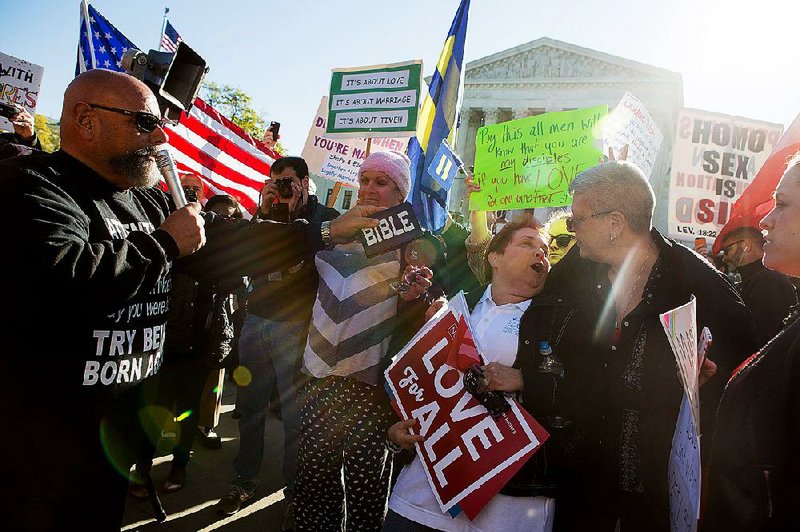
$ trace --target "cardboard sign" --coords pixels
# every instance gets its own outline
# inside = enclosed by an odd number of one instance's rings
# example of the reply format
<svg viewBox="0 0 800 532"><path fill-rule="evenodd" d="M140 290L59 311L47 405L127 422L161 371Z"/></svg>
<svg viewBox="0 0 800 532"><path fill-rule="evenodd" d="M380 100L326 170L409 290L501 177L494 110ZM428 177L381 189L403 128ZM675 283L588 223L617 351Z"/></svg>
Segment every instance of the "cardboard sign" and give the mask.
<svg viewBox="0 0 800 532"><path fill-rule="evenodd" d="M11 104L16 104L25 108L32 116L34 115L43 74L43 67L0 52L0 101ZM4 117L0 117L0 129L13 131L13 126L9 120Z"/></svg>
<svg viewBox="0 0 800 532"><path fill-rule="evenodd" d="M692 532L696 529L699 516L701 471L700 466L699 413L699 391L698 378L700 366L698 351L696 316L696 299L693 295L688 303L659 316L676 360L679 374L684 390L684 394L673 438L669 461L668 479L669 485L671 530Z"/></svg>
<svg viewBox="0 0 800 532"><path fill-rule="evenodd" d="M604 106L543 114L479 128L477 135L474 170L475 180L482 190L470 195L470 210L503 210L567 205L572 203L567 188L578 173L599 163L603 121L609 109Z"/></svg>
<svg viewBox="0 0 800 532"><path fill-rule="evenodd" d="M366 157L367 139L363 137L355 138L331 138L325 134L327 120L328 98L323 96L309 131L301 156L308 164L310 175L323 178L358 188L358 171L362 162ZM408 139L402 138L373 138L370 147L371 152L384 151L392 151L406 152L408 144Z"/></svg>
<svg viewBox="0 0 800 532"><path fill-rule="evenodd" d="M695 422L699 423L699 394L698 375L699 371L697 346L698 340L696 321L696 299L693 295L688 303L670 311L659 315L662 325L667 336L678 366L679 374L684 390L688 397Z"/></svg>
<svg viewBox="0 0 800 532"><path fill-rule="evenodd" d="M547 438L549 434L515 401L509 399L511 409L496 419L464 389L462 371L448 363L458 359L459 340L469 336L462 329L470 326L462 293L425 325L415 337L394 359L385 373L388 390L393 399L392 404L403 419L416 419L419 423L419 433L427 439L416 447L433 492L442 511L456 513L461 509L472 520ZM453 304L459 297L462 303L458 305Z"/></svg>
<svg viewBox="0 0 800 532"><path fill-rule="evenodd" d="M603 152L607 154L610 147L617 156L625 145L629 146L626 160L638 166L649 179L663 139L663 135L642 102L627 91L621 100L605 122L603 133Z"/></svg>
<svg viewBox="0 0 800 532"><path fill-rule="evenodd" d="M380 212L370 217L380 220L376 228L362 229L362 236L365 252L368 257L372 257L400 247L404 244L418 238L422 235L422 229L410 203L406 202L394 207Z"/></svg>
<svg viewBox="0 0 800 532"><path fill-rule="evenodd" d="M773 150L783 130L783 126L749 119L691 109L682 109L678 116L670 180L668 216L668 236L685 241L704 236L711 244L730 217L732 207L750 183Z"/></svg>
<svg viewBox="0 0 800 532"><path fill-rule="evenodd" d="M415 60L400 63L349 68L332 69L326 132L327 136L351 137L355 136L372 137L413 136L416 130L421 82L422 60Z"/></svg>
<svg viewBox="0 0 800 532"><path fill-rule="evenodd" d="M449 190L452 186L455 177L463 166L462 162L449 145L446 139L443 139L428 168L428 172L439 184L445 190Z"/></svg>
<svg viewBox="0 0 800 532"><path fill-rule="evenodd" d="M700 508L701 463L700 450L700 441L697 431L697 427L692 416L688 396L684 394L673 438L669 461L668 475L670 506L670 523L672 532L696 532Z"/></svg>

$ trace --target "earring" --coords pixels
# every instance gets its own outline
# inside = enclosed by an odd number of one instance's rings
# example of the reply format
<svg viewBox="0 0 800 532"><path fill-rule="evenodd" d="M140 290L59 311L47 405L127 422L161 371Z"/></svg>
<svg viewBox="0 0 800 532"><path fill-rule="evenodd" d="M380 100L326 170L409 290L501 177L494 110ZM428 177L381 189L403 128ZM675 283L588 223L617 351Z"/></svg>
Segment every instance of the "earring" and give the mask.
<svg viewBox="0 0 800 532"><path fill-rule="evenodd" d="M611 233L609 237L611 244L615 244L618 238L617 234Z"/></svg>

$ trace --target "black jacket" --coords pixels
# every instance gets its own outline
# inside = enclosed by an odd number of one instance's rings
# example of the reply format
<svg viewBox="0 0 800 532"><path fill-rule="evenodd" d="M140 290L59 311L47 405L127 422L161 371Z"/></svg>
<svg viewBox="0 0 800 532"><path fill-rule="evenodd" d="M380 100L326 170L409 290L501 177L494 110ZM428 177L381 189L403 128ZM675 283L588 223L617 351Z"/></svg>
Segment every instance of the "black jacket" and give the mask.
<svg viewBox="0 0 800 532"><path fill-rule="evenodd" d="M604 498L621 491L644 496L654 516L654 528L665 527L668 516L667 467L669 452L682 394L673 354L657 315L686 303L693 293L697 298L698 327L709 326L715 339L709 357L718 363L720 377L707 383L701 391L701 430L708 440L713 429L713 415L727 374L753 350L750 316L732 285L697 254L652 230L652 236L660 254L646 286L644 300L624 319L619 340L612 341L614 313L602 314L611 289L606 266L580 258L577 246L553 268L537 304L531 305L521 323L518 362L525 376L525 407L554 435L546 444L549 470L540 483L555 485L557 493L556 528L579 529L594 518L616 511L605 506ZM548 385L534 371L539 362L538 340L548 339L565 367L563 380ZM559 418L560 429L552 425L554 415Z"/></svg>
<svg viewBox="0 0 800 532"><path fill-rule="evenodd" d="M4 356L0 365L2 374L9 377L0 397L7 409L6 424L25 437L6 438L2 453L8 458L0 464L4 486L1 496L6 513L22 511L28 499L52 500L94 489L105 489L107 477L130 463L144 435L139 415L145 385L158 371L161 362L172 265L202 281L259 273L297 263L322 245L318 226L246 222L234 224L206 212L207 245L195 255L180 260L176 243L168 233L158 229L173 208L169 195L154 188L121 190L65 152L50 154L39 153L0 162L0 207L10 221L0 235L4 258L0 263L0 276L9 310L0 324ZM273 252L270 242L289 238L295 245Z"/></svg>
<svg viewBox="0 0 800 532"><path fill-rule="evenodd" d="M742 279L739 289L743 302L752 314L756 338L759 346L763 345L780 331L784 320L788 315L791 307L798 303L795 287L787 276L767 268L760 260L741 266L737 269Z"/></svg>
<svg viewBox="0 0 800 532"><path fill-rule="evenodd" d="M796 310L787 327L730 379L719 407L710 471L708 501L701 528L705 532L740 530L755 531L800 531L800 385L800 311Z"/></svg>

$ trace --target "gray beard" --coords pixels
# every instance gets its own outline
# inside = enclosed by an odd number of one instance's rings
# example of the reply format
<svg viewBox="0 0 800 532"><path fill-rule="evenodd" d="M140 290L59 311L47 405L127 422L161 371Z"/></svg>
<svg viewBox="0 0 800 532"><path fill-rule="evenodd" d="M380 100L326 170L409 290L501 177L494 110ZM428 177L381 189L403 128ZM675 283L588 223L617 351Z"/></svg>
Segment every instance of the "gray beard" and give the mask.
<svg viewBox="0 0 800 532"><path fill-rule="evenodd" d="M155 156L157 150L155 147L147 147L114 157L109 160L109 164L125 176L130 186L143 188L155 186L159 180L159 175L154 161L148 157Z"/></svg>

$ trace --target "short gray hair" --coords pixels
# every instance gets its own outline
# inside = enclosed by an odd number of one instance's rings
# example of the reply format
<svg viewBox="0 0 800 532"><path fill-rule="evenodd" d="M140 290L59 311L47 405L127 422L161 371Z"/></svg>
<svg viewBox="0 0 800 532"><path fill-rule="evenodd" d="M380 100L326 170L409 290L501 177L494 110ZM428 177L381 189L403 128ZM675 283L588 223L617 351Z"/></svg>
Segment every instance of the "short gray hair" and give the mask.
<svg viewBox="0 0 800 532"><path fill-rule="evenodd" d="M593 213L609 211L617 211L623 214L632 230L638 233L645 233L651 230L655 200L655 196L652 188L643 172L635 165L626 161L609 161L597 165L586 170L578 175L569 186L569 190L573 195L578 194L584 195Z"/></svg>

